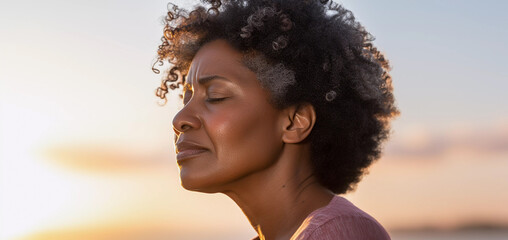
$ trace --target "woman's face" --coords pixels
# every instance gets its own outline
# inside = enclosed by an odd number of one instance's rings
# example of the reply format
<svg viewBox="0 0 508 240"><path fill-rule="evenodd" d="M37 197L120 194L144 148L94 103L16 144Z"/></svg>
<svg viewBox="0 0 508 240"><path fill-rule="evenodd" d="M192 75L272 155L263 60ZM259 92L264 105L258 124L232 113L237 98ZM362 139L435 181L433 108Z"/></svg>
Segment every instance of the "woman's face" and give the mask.
<svg viewBox="0 0 508 240"><path fill-rule="evenodd" d="M173 119L173 124L177 138L176 142L177 162L180 168L180 176L183 187L190 190L206 192L222 192L239 185L245 179L260 173L276 162L282 149L282 130L283 111L275 108L270 104L268 91L262 88L254 73L242 63L242 55L223 40L216 40L205 45L198 51L191 64L184 90L184 106Z"/></svg>

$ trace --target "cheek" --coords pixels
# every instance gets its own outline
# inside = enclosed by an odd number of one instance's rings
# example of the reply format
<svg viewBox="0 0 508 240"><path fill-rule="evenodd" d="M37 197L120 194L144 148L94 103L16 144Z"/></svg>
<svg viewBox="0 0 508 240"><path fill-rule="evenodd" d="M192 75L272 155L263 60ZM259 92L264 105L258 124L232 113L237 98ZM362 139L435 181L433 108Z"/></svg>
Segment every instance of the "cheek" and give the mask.
<svg viewBox="0 0 508 240"><path fill-rule="evenodd" d="M252 108L252 106L236 108L231 108L219 114L215 114L215 118L209 122L209 133L217 154L218 161L227 162L223 167L232 167L238 165L242 165L246 167L250 165L266 165L273 157L273 153L282 143L279 135L277 131L276 115L274 111L267 111L265 106L257 108Z"/></svg>

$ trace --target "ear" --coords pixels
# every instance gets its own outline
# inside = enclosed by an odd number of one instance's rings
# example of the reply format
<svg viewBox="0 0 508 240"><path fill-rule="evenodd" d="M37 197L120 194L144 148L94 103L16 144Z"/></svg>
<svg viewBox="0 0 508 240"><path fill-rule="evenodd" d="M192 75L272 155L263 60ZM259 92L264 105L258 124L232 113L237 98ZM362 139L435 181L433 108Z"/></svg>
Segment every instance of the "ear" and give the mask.
<svg viewBox="0 0 508 240"><path fill-rule="evenodd" d="M311 132L315 123L316 119L316 115L314 107L311 104L305 103L303 104L295 105L287 108L286 118L284 122L284 126L282 138L283 142L288 143L298 143L303 141Z"/></svg>

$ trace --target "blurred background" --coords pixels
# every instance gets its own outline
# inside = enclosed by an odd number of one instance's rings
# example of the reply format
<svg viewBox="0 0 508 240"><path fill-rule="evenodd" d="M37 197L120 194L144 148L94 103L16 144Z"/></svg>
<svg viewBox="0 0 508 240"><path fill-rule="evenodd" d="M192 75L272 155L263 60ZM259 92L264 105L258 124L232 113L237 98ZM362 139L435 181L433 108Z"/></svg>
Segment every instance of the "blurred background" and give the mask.
<svg viewBox="0 0 508 240"><path fill-rule="evenodd" d="M98 1L24 0L0 2L0 240L127 239L250 239L256 235L235 203L223 195L188 192L180 188L172 141L173 135L171 120L179 106L177 94L163 108L154 94L161 77L150 70L162 35L162 21L166 8L167 0L139 1ZM396 240L425 239L508 239L508 111L507 82L508 2L491 0L481 1L360 1L346 0L342 2L377 39L375 43L391 60L396 99L402 115L393 122L393 133L382 158L370 168L370 173L347 198L379 220ZM183 8L193 6L197 1L174 1Z"/></svg>

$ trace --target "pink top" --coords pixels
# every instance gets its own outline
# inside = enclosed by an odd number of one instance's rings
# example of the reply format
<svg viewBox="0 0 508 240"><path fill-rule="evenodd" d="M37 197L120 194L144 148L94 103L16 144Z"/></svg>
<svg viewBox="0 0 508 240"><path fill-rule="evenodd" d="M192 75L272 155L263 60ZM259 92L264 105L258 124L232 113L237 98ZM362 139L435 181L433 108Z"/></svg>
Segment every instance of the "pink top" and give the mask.
<svg viewBox="0 0 508 240"><path fill-rule="evenodd" d="M390 240L390 237L383 227L372 217L355 206L345 198L336 195L327 206L318 209L309 214L302 224L294 234L290 240Z"/></svg>

